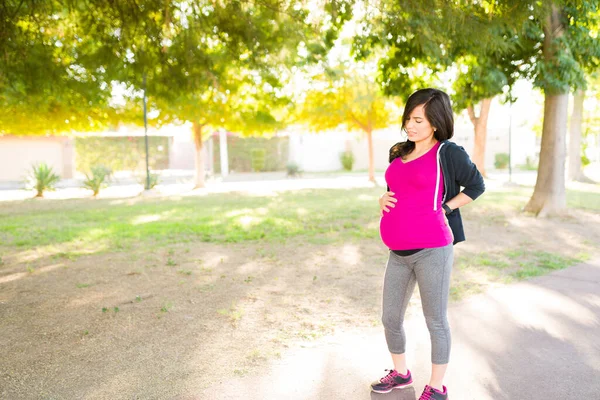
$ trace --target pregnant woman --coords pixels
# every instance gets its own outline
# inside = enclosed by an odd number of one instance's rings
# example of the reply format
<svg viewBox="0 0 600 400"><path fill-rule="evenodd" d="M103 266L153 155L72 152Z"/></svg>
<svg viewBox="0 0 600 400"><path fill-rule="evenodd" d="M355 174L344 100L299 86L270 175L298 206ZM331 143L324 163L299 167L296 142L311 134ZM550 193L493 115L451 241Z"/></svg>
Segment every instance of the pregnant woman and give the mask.
<svg viewBox="0 0 600 400"><path fill-rule="evenodd" d="M383 298L383 322L387 344L395 368L371 386L374 392L387 393L393 389L405 387L412 383L411 373L408 369L405 355L406 339L403 326L404 316L415 286L418 285L427 326L430 333L432 370L430 379L419 399L448 400L448 390L442 383L449 362L451 338L447 315L450 278L453 261L453 245L465 239L459 208L474 200L485 191L483 178L463 148L449 141L454 131L453 112L448 94L436 89L422 89L412 94L407 100L402 121L402 128L408 136L406 141L395 144L390 150L390 164L385 174L388 190L379 200L381 211L380 234L384 243L390 250L384 279Z"/></svg>

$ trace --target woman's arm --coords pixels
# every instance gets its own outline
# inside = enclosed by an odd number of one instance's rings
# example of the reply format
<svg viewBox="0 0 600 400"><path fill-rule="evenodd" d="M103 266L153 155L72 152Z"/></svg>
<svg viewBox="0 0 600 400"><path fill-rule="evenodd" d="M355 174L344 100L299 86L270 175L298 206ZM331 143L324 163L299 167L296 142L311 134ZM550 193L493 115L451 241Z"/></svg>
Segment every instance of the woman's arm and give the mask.
<svg viewBox="0 0 600 400"><path fill-rule="evenodd" d="M473 199L471 198L463 192L461 192L456 196L445 203L445 204L453 210L454 210L463 206L473 201Z"/></svg>
<svg viewBox="0 0 600 400"><path fill-rule="evenodd" d="M471 202L481 195L485 190L485 184L482 176L475 165L470 159L466 151L462 147L458 147L456 151L452 153L452 161L455 173L455 178L457 183L464 188L459 194L445 203L449 207L453 210L463 206Z"/></svg>

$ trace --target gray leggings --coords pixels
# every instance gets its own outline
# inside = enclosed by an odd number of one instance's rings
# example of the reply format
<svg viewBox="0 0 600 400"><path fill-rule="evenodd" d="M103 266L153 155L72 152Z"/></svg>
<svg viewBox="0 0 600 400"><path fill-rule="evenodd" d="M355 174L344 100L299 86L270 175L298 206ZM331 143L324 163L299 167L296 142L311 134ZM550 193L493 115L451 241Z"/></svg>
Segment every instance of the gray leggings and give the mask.
<svg viewBox="0 0 600 400"><path fill-rule="evenodd" d="M447 314L450 279L453 261L453 244L442 247L425 249L409 256L399 256L390 251L385 274L383 293L383 313L382 320L385 330L386 339L389 351L394 354L405 354L406 337L403 326L404 316L416 283L418 282L423 311L430 334L431 342L431 359L433 364L448 364L451 345L451 337Z"/></svg>

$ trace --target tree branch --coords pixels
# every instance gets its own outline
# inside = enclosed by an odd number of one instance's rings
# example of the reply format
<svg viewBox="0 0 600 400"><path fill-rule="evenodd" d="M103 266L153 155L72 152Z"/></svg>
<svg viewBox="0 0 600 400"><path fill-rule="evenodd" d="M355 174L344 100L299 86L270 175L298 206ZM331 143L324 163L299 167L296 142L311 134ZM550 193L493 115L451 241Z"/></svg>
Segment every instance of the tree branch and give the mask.
<svg viewBox="0 0 600 400"><path fill-rule="evenodd" d="M16 18L19 13L20 10L25 0L21 0L21 1L14 12L12 16L9 17L9 18L11 21Z"/></svg>
<svg viewBox="0 0 600 400"><path fill-rule="evenodd" d="M350 110L349 109L348 114L353 121L363 130L366 132L368 132L368 127L358 120L354 113Z"/></svg>

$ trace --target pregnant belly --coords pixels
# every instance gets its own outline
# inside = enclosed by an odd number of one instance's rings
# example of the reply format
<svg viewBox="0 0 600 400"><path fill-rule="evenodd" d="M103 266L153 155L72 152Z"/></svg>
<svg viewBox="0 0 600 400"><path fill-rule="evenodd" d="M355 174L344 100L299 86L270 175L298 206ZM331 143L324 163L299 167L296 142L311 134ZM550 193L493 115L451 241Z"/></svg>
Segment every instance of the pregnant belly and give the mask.
<svg viewBox="0 0 600 400"><path fill-rule="evenodd" d="M383 242L387 247L393 250L407 250L411 249L439 247L444 246L452 242L452 234L450 229L445 223L444 215L441 210L434 211L430 210L418 212L405 213L393 211L401 211L397 209L392 209L389 213L385 213L380 222L380 235Z"/></svg>

